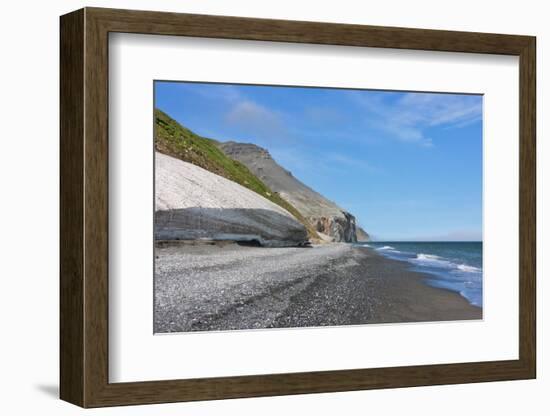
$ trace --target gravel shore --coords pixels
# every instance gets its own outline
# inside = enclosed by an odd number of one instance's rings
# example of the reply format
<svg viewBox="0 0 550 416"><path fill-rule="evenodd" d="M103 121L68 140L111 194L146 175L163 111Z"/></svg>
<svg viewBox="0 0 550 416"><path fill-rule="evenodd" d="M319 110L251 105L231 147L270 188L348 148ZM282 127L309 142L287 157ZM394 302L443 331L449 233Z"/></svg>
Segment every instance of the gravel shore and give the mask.
<svg viewBox="0 0 550 416"><path fill-rule="evenodd" d="M156 333L175 332L340 325L481 319L483 310L470 304L458 294L426 285L423 281L426 275L408 270L408 264L382 257L370 249L344 244L330 244L307 248L267 248L243 246L231 243L194 245L176 242L166 245L158 245L155 250L155 310L154 329Z"/></svg>

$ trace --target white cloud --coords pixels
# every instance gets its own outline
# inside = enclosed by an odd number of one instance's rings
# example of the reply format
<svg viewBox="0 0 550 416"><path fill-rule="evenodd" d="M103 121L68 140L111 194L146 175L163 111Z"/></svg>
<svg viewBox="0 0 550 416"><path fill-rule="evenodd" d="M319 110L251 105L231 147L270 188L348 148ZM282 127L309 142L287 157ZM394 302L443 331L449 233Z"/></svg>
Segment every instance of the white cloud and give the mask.
<svg viewBox="0 0 550 416"><path fill-rule="evenodd" d="M479 96L450 94L408 93L401 98L397 103L397 107L405 121L418 125L436 126L445 125L452 127L462 126L477 121L481 119L482 109L481 101Z"/></svg>
<svg viewBox="0 0 550 416"><path fill-rule="evenodd" d="M366 119L371 127L381 130L397 140L429 147L433 145L432 139L427 135L426 130L432 127L459 128L481 120L482 110L482 104L479 96L469 95L426 93L407 93L397 100L390 101L391 95L384 93L372 93L366 94L358 92L352 92L353 99L367 111Z"/></svg>
<svg viewBox="0 0 550 416"><path fill-rule="evenodd" d="M226 121L231 124L237 127L245 134L251 134L266 139L270 139L279 137L285 137L289 134L282 120L281 114L250 100L242 100L235 103L226 115Z"/></svg>
<svg viewBox="0 0 550 416"><path fill-rule="evenodd" d="M221 101L228 103L234 103L243 99L242 95L238 89L233 85L224 84L182 83L179 87L189 92L196 94L203 98L210 100Z"/></svg>

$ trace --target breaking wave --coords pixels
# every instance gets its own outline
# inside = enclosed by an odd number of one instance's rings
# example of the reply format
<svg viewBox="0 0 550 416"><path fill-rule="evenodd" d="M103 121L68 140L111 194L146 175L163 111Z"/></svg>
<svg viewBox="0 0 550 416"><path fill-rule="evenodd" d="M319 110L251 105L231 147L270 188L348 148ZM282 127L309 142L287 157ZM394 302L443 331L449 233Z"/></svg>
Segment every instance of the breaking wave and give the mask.
<svg viewBox="0 0 550 416"><path fill-rule="evenodd" d="M413 269L433 276L425 281L432 286L443 288L457 292L467 299L472 305L482 306L482 282L483 278L482 263L482 243L465 243L443 242L432 243L416 242L392 242L391 245L373 242L369 242L368 247L376 249L381 255L393 259L407 262L412 265Z"/></svg>

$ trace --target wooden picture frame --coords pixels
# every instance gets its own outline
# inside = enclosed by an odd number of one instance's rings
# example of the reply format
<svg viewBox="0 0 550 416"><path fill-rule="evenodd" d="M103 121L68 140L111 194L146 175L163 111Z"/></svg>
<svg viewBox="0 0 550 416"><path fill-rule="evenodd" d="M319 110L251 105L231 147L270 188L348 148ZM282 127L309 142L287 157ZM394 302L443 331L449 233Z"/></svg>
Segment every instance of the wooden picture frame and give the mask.
<svg viewBox="0 0 550 416"><path fill-rule="evenodd" d="M536 378L535 278L536 250L535 105L535 37L523 36L275 20L92 8L86 8L62 16L60 22L61 37L60 52L61 77L60 108L61 151L60 158L61 215L60 268L60 395L62 399L83 407L92 407L343 391ZM509 55L519 56L520 182L519 359L515 360L281 374L123 383L109 383L108 374L108 139L108 35L113 32L321 44Z"/></svg>

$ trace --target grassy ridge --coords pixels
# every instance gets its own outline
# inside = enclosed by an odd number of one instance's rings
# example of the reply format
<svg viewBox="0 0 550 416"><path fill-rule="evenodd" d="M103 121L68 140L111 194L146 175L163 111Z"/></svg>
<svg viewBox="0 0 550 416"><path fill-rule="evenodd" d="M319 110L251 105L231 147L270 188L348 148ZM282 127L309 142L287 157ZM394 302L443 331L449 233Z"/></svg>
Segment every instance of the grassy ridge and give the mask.
<svg viewBox="0 0 550 416"><path fill-rule="evenodd" d="M315 241L319 240L317 233L300 212L277 193L273 191L256 176L243 164L228 157L217 145L217 141L199 136L183 126L159 109L155 109L155 147L157 151L196 165L239 184L255 192L286 210L305 226L310 238Z"/></svg>

